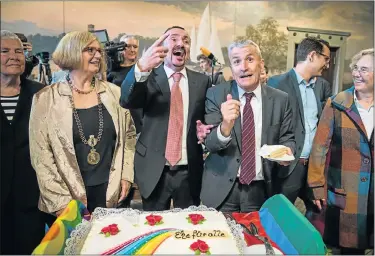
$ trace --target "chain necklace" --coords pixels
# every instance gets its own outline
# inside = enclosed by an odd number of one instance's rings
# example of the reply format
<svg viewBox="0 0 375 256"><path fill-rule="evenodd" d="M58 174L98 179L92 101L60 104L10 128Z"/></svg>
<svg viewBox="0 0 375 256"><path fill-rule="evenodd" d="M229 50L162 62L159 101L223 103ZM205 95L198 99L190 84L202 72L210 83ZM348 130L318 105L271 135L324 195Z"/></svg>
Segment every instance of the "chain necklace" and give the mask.
<svg viewBox="0 0 375 256"><path fill-rule="evenodd" d="M96 151L95 147L99 141L100 141L102 136L104 123L103 120L103 107L99 93L97 93L98 101L99 126L97 138L96 139L94 135L90 135L88 140L86 139L84 134L83 132L83 128L76 108L75 107L74 103L73 96L69 96L70 101L73 112L74 118L76 122L79 132L80 137L83 143L91 147L90 151L87 157L87 162L92 165L95 165L99 163L100 159L100 154ZM95 87L95 79L93 79L94 81L94 89ZM74 88L72 84L71 85L72 90Z"/></svg>
<svg viewBox="0 0 375 256"><path fill-rule="evenodd" d="M93 77L91 83L90 88L91 89L87 91L83 91L79 89L75 86L73 84L70 78L69 74L67 74L66 79L66 80L73 90L80 94L89 94L94 90L95 86L95 77Z"/></svg>

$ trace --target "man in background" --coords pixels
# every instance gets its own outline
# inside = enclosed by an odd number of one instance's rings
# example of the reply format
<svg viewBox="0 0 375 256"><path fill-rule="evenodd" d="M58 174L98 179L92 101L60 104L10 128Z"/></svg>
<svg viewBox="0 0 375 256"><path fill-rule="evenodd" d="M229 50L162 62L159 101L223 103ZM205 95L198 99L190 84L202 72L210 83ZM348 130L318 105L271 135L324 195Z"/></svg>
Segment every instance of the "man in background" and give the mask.
<svg viewBox="0 0 375 256"><path fill-rule="evenodd" d="M265 68L262 68L260 76L260 80L262 85L267 83L268 77L268 68L265 64L264 67Z"/></svg>
<svg viewBox="0 0 375 256"><path fill-rule="evenodd" d="M35 56L32 55L32 45L28 40L24 34L20 33L15 33L17 36L21 41L23 45L23 47L25 58L25 70L23 74L21 76L24 78L29 78L35 66L37 66L39 63L39 59Z"/></svg>
<svg viewBox="0 0 375 256"><path fill-rule="evenodd" d="M202 69L203 73L210 77L211 82L212 80L212 85L217 85L221 83L225 82L225 79L222 72L214 70L213 77L212 76L212 68L213 70L212 64L212 60L209 59L209 58L202 54L201 54L197 56L197 60L199 63L200 68Z"/></svg>
<svg viewBox="0 0 375 256"><path fill-rule="evenodd" d="M307 203L309 202L306 198L307 170L310 153L318 122L324 106L325 102L331 95L330 87L319 78L324 70L329 69L330 54L329 43L323 40L310 37L302 40L297 49L297 63L295 67L286 73L269 78L267 85L283 91L287 93L293 110L293 124L296 143L295 160L287 167L280 167L278 174L278 181L276 184L280 186L276 190L285 195L293 204L298 196Z"/></svg>

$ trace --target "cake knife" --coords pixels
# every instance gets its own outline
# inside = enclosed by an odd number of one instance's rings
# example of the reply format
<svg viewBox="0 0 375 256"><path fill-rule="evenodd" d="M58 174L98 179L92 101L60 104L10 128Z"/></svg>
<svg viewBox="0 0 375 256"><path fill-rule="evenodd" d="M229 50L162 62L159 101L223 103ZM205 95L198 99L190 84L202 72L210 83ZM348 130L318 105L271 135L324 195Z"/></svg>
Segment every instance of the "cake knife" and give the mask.
<svg viewBox="0 0 375 256"><path fill-rule="evenodd" d="M250 229L252 234L264 243L266 248L266 255L275 255L275 254L274 250L267 237L260 236L258 230L258 229L254 223L252 221L250 224Z"/></svg>

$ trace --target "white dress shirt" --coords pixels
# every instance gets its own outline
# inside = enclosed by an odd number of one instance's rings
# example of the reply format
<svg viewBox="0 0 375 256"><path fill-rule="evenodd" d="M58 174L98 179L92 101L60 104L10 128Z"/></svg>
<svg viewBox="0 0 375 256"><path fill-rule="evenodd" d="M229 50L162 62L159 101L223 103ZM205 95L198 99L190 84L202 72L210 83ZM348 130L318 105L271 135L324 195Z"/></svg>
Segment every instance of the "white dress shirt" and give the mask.
<svg viewBox="0 0 375 256"><path fill-rule="evenodd" d="M256 176L254 180L264 180L262 168L262 161L260 155L259 157L259 153L261 146L262 122L262 108L261 85L259 85L253 92L255 96L253 96L250 103L253 111L254 116L255 132L255 140L256 148L255 152L256 156L255 155L256 163ZM246 103L246 97L244 94L246 93L242 88L237 85L237 87L241 104L240 108L241 120L241 125L243 118L243 110ZM224 137L221 132L221 123L217 130L217 135L219 140L225 145L232 139L231 135L228 137ZM238 171L238 178L241 171L241 165Z"/></svg>
<svg viewBox="0 0 375 256"><path fill-rule="evenodd" d="M371 135L374 129L374 125L373 118L374 118L373 114L374 104L367 109L366 109L362 106L361 105L356 95L356 91L354 91L354 101L360 115L362 121L365 127L368 139L369 140L371 139Z"/></svg>
<svg viewBox="0 0 375 256"><path fill-rule="evenodd" d="M182 75L179 85L182 93L183 105L183 126L182 143L181 160L175 165L188 165L187 150L187 145L186 141L187 135L187 123L189 104L189 95L188 80L186 70L184 67L180 72ZM141 72L136 63L135 68L135 77L137 82L142 82L146 81L151 72ZM164 69L166 73L168 80L170 91L174 83L172 75L176 72L164 65ZM165 165L170 165L167 161Z"/></svg>

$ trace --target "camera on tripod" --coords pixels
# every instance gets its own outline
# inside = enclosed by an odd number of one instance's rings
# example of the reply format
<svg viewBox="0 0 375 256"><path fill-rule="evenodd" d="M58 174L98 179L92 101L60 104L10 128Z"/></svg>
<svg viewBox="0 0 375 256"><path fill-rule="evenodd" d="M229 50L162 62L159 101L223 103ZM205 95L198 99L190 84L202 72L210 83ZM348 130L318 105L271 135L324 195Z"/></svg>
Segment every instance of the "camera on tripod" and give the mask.
<svg viewBox="0 0 375 256"><path fill-rule="evenodd" d="M49 63L50 58L49 56L49 52L40 52L36 54L36 55L40 61L41 63L45 65Z"/></svg>
<svg viewBox="0 0 375 256"><path fill-rule="evenodd" d="M109 72L115 70L119 68L121 63L124 61L124 56L123 58L122 52L125 48L127 46L125 42L116 43L112 41L109 41L109 39L108 34L106 29L102 29L104 30L98 30L92 31L97 37L99 40L104 46L105 54L106 52L107 72Z"/></svg>

